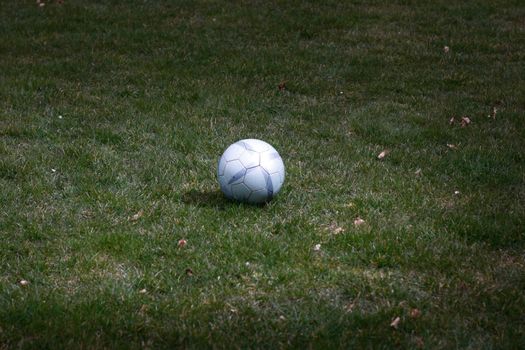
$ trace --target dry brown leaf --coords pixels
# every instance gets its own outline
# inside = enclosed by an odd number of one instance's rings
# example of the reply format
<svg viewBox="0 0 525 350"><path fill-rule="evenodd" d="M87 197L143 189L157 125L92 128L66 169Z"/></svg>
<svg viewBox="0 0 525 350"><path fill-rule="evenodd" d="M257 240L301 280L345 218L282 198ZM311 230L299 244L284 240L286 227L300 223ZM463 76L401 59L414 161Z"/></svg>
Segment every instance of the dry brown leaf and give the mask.
<svg viewBox="0 0 525 350"><path fill-rule="evenodd" d="M417 318L421 316L421 311L419 309L415 308L411 309L410 313L410 317L413 318Z"/></svg>
<svg viewBox="0 0 525 350"><path fill-rule="evenodd" d="M279 83L278 88L281 92L282 91L286 90L286 81L283 81Z"/></svg>
<svg viewBox="0 0 525 350"><path fill-rule="evenodd" d="M136 221L142 217L144 213L144 212L142 209L140 210L129 219L131 221Z"/></svg>
<svg viewBox="0 0 525 350"><path fill-rule="evenodd" d="M94 215L93 211L92 211L89 209L85 209L81 211L80 214L83 218L92 218Z"/></svg>
<svg viewBox="0 0 525 350"><path fill-rule="evenodd" d="M386 157L388 155L389 151L390 150L383 150L377 157L378 159L382 159Z"/></svg>
<svg viewBox="0 0 525 350"><path fill-rule="evenodd" d="M345 311L349 313L353 312L354 306L355 308L355 303L353 302L350 303L345 306Z"/></svg>
<svg viewBox="0 0 525 350"><path fill-rule="evenodd" d="M416 336L414 339L416 347L422 349L420 348L424 348L424 342L422 337Z"/></svg>
<svg viewBox="0 0 525 350"><path fill-rule="evenodd" d="M362 218L358 217L354 220L354 225L357 226L363 225L365 222Z"/></svg>
<svg viewBox="0 0 525 350"><path fill-rule="evenodd" d="M143 304L139 310L139 315L144 316L147 312L149 309L148 305L144 304Z"/></svg>
<svg viewBox="0 0 525 350"><path fill-rule="evenodd" d="M461 122L461 127L465 127L469 125L471 123L471 119L467 116L463 116L465 117L462 117Z"/></svg>
<svg viewBox="0 0 525 350"><path fill-rule="evenodd" d="M496 115L498 111L497 107L495 105L492 109L492 111L490 115L487 117L494 119L496 119Z"/></svg>
<svg viewBox="0 0 525 350"><path fill-rule="evenodd" d="M332 234L336 235L340 233L344 232L344 228L343 228L339 226L335 223L333 223L329 225L328 228Z"/></svg>
<svg viewBox="0 0 525 350"><path fill-rule="evenodd" d="M193 276L193 270L191 268L187 268L185 271L186 275L190 277Z"/></svg>
<svg viewBox="0 0 525 350"><path fill-rule="evenodd" d="M395 329L397 329L401 320L400 317L396 317L390 324L391 327Z"/></svg>

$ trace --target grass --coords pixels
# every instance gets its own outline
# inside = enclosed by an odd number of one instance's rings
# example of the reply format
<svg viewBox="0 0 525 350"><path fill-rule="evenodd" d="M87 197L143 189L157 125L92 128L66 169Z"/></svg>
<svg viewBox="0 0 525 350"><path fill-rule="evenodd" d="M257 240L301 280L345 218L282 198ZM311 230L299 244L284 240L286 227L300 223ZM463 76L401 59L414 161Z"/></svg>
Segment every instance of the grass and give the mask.
<svg viewBox="0 0 525 350"><path fill-rule="evenodd" d="M1 2L0 27L0 348L248 348L308 347L317 348L523 348L525 344L525 174L525 114L525 8L517 1L482 1L454 4L444 1L347 2L67 1L39 6L32 1ZM229 202L219 193L214 171L218 157L230 143L249 136L269 141L282 154L288 175L281 193L268 206L256 207ZM464 115L472 121L467 127L459 126ZM380 161L376 156L386 148L390 152ZM176 243L183 238L189 243L182 249ZM389 324L399 316L397 329ZM353 225L358 216L366 223Z"/></svg>

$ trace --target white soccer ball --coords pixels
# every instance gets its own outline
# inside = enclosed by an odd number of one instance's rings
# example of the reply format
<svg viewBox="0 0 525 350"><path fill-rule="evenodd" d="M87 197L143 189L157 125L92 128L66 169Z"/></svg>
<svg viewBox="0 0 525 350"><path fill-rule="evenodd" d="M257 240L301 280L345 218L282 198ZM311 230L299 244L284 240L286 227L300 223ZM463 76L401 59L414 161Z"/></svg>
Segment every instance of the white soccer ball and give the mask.
<svg viewBox="0 0 525 350"><path fill-rule="evenodd" d="M285 178L285 169L282 159L277 151L269 144L263 141L255 139L243 139L229 146L225 151L219 160L217 173L220 187L225 196L242 202L255 203L263 203L269 201L278 193L281 188Z"/></svg>

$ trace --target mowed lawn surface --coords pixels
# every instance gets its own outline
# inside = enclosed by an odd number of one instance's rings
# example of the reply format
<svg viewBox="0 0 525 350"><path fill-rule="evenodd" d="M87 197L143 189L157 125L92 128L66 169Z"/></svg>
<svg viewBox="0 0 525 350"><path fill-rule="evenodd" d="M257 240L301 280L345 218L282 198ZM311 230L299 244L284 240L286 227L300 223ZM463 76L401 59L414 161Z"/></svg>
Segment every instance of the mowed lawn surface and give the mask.
<svg viewBox="0 0 525 350"><path fill-rule="evenodd" d="M520 1L478 1L455 5L448 1L221 2L217 1L67 1L38 4L33 1L1 1L0 16L0 348L68 348L279 347L524 348L525 344L525 19L525 8ZM228 145L242 138L260 138L272 144L282 155L288 173L281 193L267 206L248 206L227 201L220 193L215 175L217 160Z"/></svg>

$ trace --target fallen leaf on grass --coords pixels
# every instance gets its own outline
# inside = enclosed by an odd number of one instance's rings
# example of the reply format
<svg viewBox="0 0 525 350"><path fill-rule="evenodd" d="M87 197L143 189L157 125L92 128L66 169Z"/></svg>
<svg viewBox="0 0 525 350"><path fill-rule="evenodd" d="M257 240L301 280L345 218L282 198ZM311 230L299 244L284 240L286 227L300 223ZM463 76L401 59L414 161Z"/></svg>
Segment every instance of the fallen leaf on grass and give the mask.
<svg viewBox="0 0 525 350"><path fill-rule="evenodd" d="M496 119L496 115L498 111L497 107L494 106L492 109L492 111L490 115L488 115L489 118Z"/></svg>
<svg viewBox="0 0 525 350"><path fill-rule="evenodd" d="M340 233L344 232L344 228L343 228L339 226L335 223L333 223L329 225L328 228L332 234L336 235Z"/></svg>
<svg viewBox="0 0 525 350"><path fill-rule="evenodd" d="M422 337L415 337L414 340L415 344L417 348L424 348L424 342Z"/></svg>
<svg viewBox="0 0 525 350"><path fill-rule="evenodd" d="M471 119L467 116L463 116L465 117L462 117L461 122L461 127L465 127L469 125L471 123Z"/></svg>
<svg viewBox="0 0 525 350"><path fill-rule="evenodd" d="M418 176L422 174L422 172L421 168L418 168L415 172L414 174Z"/></svg>
<svg viewBox="0 0 525 350"><path fill-rule="evenodd" d="M365 220L361 219L363 218L357 217L354 221L354 225L357 226L363 225L365 222Z"/></svg>
<svg viewBox="0 0 525 350"><path fill-rule="evenodd" d="M143 316L147 313L149 309L148 305L144 304L140 307L139 311L139 315Z"/></svg>
<svg viewBox="0 0 525 350"><path fill-rule="evenodd" d="M187 241L184 239L180 239L178 242L178 247L182 248L183 247L187 244Z"/></svg>
<svg viewBox="0 0 525 350"><path fill-rule="evenodd" d="M144 213L144 212L142 209L140 210L129 219L131 221L136 221L142 217Z"/></svg>
<svg viewBox="0 0 525 350"><path fill-rule="evenodd" d="M390 150L383 150L377 157L378 159L382 159L386 157L388 155L389 151Z"/></svg>
<svg viewBox="0 0 525 350"><path fill-rule="evenodd" d="M193 270L191 268L187 268L185 271L186 275L190 277L193 276Z"/></svg>
<svg viewBox="0 0 525 350"><path fill-rule="evenodd" d="M401 320L400 317L396 317L390 324L391 327L395 329L397 329Z"/></svg>
<svg viewBox="0 0 525 350"><path fill-rule="evenodd" d="M352 302L348 304L344 307L345 311L349 313L353 312L354 306L355 308L355 304L356 303Z"/></svg>
<svg viewBox="0 0 525 350"><path fill-rule="evenodd" d="M411 309L410 313L410 317L413 318L417 318L421 316L421 311L419 309L415 308L413 309Z"/></svg>
<svg viewBox="0 0 525 350"><path fill-rule="evenodd" d="M94 214L91 210L87 209L85 209L81 211L80 214L82 217L83 218L88 219L93 217L94 215Z"/></svg>
<svg viewBox="0 0 525 350"><path fill-rule="evenodd" d="M147 290L146 289L142 289L138 292L141 294L143 294L147 293Z"/></svg>
<svg viewBox="0 0 525 350"><path fill-rule="evenodd" d="M449 124L452 125L455 123L455 117L451 117L449 120Z"/></svg>
<svg viewBox="0 0 525 350"><path fill-rule="evenodd" d="M447 147L451 149L457 149L457 146L454 144L448 144L447 142Z"/></svg>
<svg viewBox="0 0 525 350"><path fill-rule="evenodd" d="M283 81L279 83L278 88L281 92L282 91L286 90L286 81Z"/></svg>

